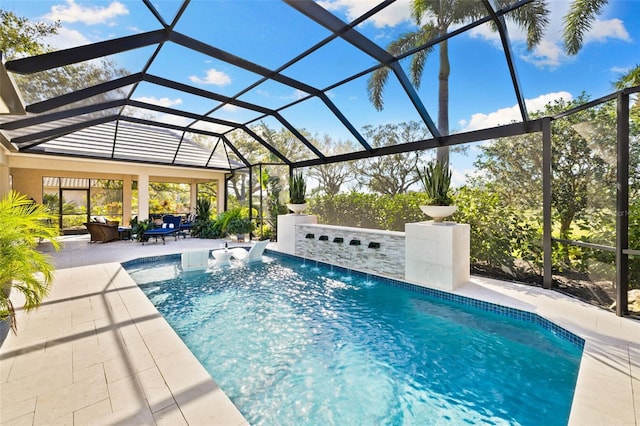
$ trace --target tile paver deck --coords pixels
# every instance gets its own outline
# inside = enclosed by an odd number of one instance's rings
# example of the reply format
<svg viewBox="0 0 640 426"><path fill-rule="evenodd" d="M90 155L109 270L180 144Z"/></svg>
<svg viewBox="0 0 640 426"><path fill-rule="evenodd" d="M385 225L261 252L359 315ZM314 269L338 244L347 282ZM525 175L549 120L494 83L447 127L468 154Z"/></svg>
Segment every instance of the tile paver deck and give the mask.
<svg viewBox="0 0 640 426"><path fill-rule="evenodd" d="M19 334L10 335L0 350L0 425L104 424L141 425L243 425L247 422L120 265L121 261L197 248L218 249L219 241L186 239L142 246L133 242L121 241L105 244L88 244L86 238L67 242L64 251L52 255L57 269L51 294L39 309L29 313L19 312ZM640 425L640 321L623 318L558 293L528 286L473 277L471 281L457 290L459 294L534 312L583 337L586 341L569 423L573 425Z"/></svg>

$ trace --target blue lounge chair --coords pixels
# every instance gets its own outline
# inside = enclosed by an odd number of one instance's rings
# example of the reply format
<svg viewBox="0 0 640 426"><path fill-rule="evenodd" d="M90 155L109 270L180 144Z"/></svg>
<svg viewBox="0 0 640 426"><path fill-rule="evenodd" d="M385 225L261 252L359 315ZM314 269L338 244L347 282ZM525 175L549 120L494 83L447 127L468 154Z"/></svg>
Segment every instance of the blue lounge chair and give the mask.
<svg viewBox="0 0 640 426"><path fill-rule="evenodd" d="M143 233L142 243L151 238L155 238L156 243L159 237L161 238L164 246L165 242L165 236L173 235L177 241L177 234L180 229L181 217L172 215L164 215L163 218L163 223L161 227L153 229L148 230Z"/></svg>

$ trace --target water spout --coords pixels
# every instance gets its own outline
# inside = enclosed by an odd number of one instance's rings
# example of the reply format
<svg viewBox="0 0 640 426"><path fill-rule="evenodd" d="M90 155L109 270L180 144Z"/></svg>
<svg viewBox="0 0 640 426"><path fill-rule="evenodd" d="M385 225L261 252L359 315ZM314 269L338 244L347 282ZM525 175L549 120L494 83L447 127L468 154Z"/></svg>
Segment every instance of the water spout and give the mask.
<svg viewBox="0 0 640 426"><path fill-rule="evenodd" d="M341 237L335 237L333 240L334 243L343 243L344 241L345 240Z"/></svg>
<svg viewBox="0 0 640 426"><path fill-rule="evenodd" d="M368 244L368 248L379 249L380 247L380 243L378 242L371 242Z"/></svg>

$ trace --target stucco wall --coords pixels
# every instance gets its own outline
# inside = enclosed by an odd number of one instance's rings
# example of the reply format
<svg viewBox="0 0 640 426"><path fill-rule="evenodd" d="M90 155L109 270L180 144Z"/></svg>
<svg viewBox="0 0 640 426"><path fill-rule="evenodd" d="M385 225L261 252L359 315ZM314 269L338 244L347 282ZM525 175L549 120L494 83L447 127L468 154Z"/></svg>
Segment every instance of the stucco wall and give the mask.
<svg viewBox="0 0 640 426"><path fill-rule="evenodd" d="M217 181L220 189L218 199L219 207L223 205L224 193L224 172L169 166L152 165L76 158L69 158L17 153L8 153L4 150L0 150L0 196L9 191L9 175L12 176L13 189L35 199L38 203L42 203L42 178L47 176L56 177L62 177L104 179L118 179L129 183L134 180L139 181L182 183L191 184L194 189L196 183ZM125 190L124 198L130 198L131 194ZM191 207L195 213L195 204ZM126 217L125 223L129 222ZM192 200L196 198L192 195Z"/></svg>

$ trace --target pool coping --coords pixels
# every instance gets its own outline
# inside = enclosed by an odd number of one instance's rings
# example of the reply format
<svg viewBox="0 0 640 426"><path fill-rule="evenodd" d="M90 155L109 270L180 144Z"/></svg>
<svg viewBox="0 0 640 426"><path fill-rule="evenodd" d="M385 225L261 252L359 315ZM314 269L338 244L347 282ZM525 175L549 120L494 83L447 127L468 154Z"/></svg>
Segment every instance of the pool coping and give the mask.
<svg viewBox="0 0 640 426"><path fill-rule="evenodd" d="M496 306L505 308L504 312L527 313L540 318L543 324L553 324L553 328L566 331L571 341L582 346L583 351L568 425L614 424L640 426L640 322L615 316L611 313L560 293L519 283L502 281L472 275L469 282L451 292L417 286L427 293L445 294L460 300L474 300L491 308ZM407 283L396 278L375 275L381 279L415 288L417 284ZM302 258L297 256L270 249L266 253L272 252L283 257ZM348 272L349 268L324 262L317 262L327 264ZM352 271L358 273L367 273L362 271Z"/></svg>
<svg viewBox="0 0 640 426"><path fill-rule="evenodd" d="M128 274L121 263L132 258L147 257L141 252L132 252L127 243L88 247L86 242L80 242L76 253L68 244L66 258L59 259L52 293L40 309L28 313L18 312L19 336L11 335L0 349L0 423L31 424L62 422L71 424L152 423L159 424L202 424L198 417L208 419L207 424L247 424L232 404L228 408L234 420L221 421L222 411L213 402L223 393ZM583 339L585 343L569 421L570 425L614 424L640 426L640 322L620 317L557 292L517 283L472 276L469 281L451 293L537 314ZM170 253L201 244L206 247L215 247L215 241L180 241L171 246L145 247L144 253ZM182 362L191 365L189 374L182 374ZM109 347L117 348L114 354L98 352ZM108 251L102 257L99 253L100 249Z"/></svg>

